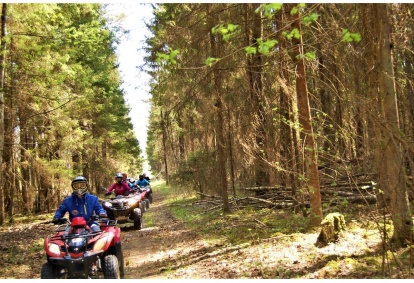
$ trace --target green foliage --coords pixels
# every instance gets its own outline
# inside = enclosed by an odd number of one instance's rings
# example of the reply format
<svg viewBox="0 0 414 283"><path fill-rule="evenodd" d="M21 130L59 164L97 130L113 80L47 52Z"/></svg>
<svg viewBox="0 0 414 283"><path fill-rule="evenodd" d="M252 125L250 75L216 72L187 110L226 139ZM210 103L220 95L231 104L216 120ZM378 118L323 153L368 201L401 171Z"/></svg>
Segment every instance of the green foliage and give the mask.
<svg viewBox="0 0 414 283"><path fill-rule="evenodd" d="M219 59L221 58L217 58L209 57L211 58L207 58L205 62L206 67L207 66L211 66L215 63L221 60Z"/></svg>
<svg viewBox="0 0 414 283"><path fill-rule="evenodd" d="M263 14L266 18L270 19L282 8L283 4L281 3L270 3L268 4L262 4L257 8L255 12L257 13L261 11L259 10L263 10L264 13Z"/></svg>
<svg viewBox="0 0 414 283"><path fill-rule="evenodd" d="M240 25L230 24L221 24L217 26L212 28L212 33L215 34L221 34L223 38L224 41L227 42L233 37L235 36L238 30L239 26Z"/></svg>
<svg viewBox="0 0 414 283"><path fill-rule="evenodd" d="M13 39L13 49L9 50L15 64L8 64L6 73L13 76L16 99L21 102L18 106L19 132L27 134L25 138L37 141L37 146L32 149L30 144L22 143L21 147L25 160L21 163L33 168L33 178L44 180L53 186L48 202L57 201L75 174L85 174L93 186L99 186L94 181L104 184L108 174L112 175L114 171L125 170L141 167L140 150L138 142L132 130L132 124L128 116L128 109L123 98L123 92L120 87L120 76L117 70L117 59L114 49L117 39L114 30L121 31L114 26L112 31L103 15L103 10L101 4L77 4L59 3L29 4L8 4L9 17L14 20L8 22L8 37ZM28 187L29 192L40 192L39 188ZM131 154L137 157L131 164ZM25 180L25 184L37 186ZM42 129L35 132L31 129ZM8 84L12 80L8 77Z"/></svg>
<svg viewBox="0 0 414 283"><path fill-rule="evenodd" d="M258 47L250 46L246 47L245 50L246 55L256 54L258 52L261 54L266 55L270 54L275 45L279 44L277 40L271 40L261 41L263 40L259 38L257 41Z"/></svg>
<svg viewBox="0 0 414 283"><path fill-rule="evenodd" d="M350 42L357 42L361 41L362 37L361 34L357 33L352 33L347 29L343 28L342 31L342 37L341 41L349 43Z"/></svg>
<svg viewBox="0 0 414 283"><path fill-rule="evenodd" d="M270 53L271 49L277 44L278 44L278 41L276 40L270 40L262 41L262 39L258 39L257 41L259 46L258 45L258 49L259 53L266 55Z"/></svg>
<svg viewBox="0 0 414 283"><path fill-rule="evenodd" d="M289 33L285 31L282 32L282 35L286 37L288 40L292 40L292 38L299 39L300 37L300 31L296 28L295 28Z"/></svg>
<svg viewBox="0 0 414 283"><path fill-rule="evenodd" d="M317 21L319 17L320 16L316 13L312 13L311 15L303 17L303 19L302 20L305 25L310 25L312 23Z"/></svg>
<svg viewBox="0 0 414 283"><path fill-rule="evenodd" d="M157 52L157 57L155 61L155 62L159 63L170 64L174 65L177 64L176 58L180 52L179 50L171 50L168 54L164 53Z"/></svg>

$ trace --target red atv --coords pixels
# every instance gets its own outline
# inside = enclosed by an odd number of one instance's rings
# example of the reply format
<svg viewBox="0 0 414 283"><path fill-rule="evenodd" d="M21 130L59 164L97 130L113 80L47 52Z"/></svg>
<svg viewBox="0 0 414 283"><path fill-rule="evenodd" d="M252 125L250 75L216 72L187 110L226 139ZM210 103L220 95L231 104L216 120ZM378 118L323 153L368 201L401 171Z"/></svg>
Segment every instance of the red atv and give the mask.
<svg viewBox="0 0 414 283"><path fill-rule="evenodd" d="M59 227L56 230L56 234L45 239L44 246L47 258L47 262L43 264L41 271L41 279L101 278L118 279L124 277L124 263L121 242L120 228L116 226L116 221L105 219L95 219L100 225L101 231L93 232L86 222L83 217L74 217L70 223L66 218L60 219Z"/></svg>
<svg viewBox="0 0 414 283"><path fill-rule="evenodd" d="M153 201L153 195L151 186L148 185L148 186L141 188L140 189L141 192L145 192L145 198L148 203L148 209L149 207L149 203L152 203Z"/></svg>

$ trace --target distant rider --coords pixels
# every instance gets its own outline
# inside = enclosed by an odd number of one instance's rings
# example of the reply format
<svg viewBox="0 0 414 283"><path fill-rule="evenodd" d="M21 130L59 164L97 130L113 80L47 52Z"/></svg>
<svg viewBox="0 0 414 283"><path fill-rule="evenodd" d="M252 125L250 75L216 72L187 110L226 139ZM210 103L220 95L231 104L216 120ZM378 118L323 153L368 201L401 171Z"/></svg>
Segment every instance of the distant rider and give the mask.
<svg viewBox="0 0 414 283"><path fill-rule="evenodd" d="M143 175L144 179L146 179L149 183L150 181L150 177L147 176L146 173L141 174Z"/></svg>
<svg viewBox="0 0 414 283"><path fill-rule="evenodd" d="M115 190L115 194L116 196L120 195L124 195L127 192L132 192L132 189L128 186L126 182L123 181L123 177L122 173L117 173L115 176L115 178L116 182L109 187L105 194L106 196L111 194L112 191Z"/></svg>
<svg viewBox="0 0 414 283"><path fill-rule="evenodd" d="M145 179L143 175L139 175L139 178L136 183L138 187L143 188L150 185L150 183Z"/></svg>
<svg viewBox="0 0 414 283"><path fill-rule="evenodd" d="M71 184L73 192L70 196L65 199L56 211L53 219L53 223L58 224L60 220L65 214L67 211L69 214L69 219L71 220L75 217L82 216L88 224L92 231L95 232L100 231L99 224L90 219L94 212L100 217L105 218L107 217L107 212L101 205L98 200L97 196L87 193L89 186L88 182L86 178L82 176L78 176L72 180Z"/></svg>
<svg viewBox="0 0 414 283"><path fill-rule="evenodd" d="M131 189L136 190L137 190L137 187L136 182L134 178L129 178L129 180L128 184Z"/></svg>
<svg viewBox="0 0 414 283"><path fill-rule="evenodd" d="M126 183L128 183L128 178L127 173L123 172L122 174L123 180L122 181Z"/></svg>

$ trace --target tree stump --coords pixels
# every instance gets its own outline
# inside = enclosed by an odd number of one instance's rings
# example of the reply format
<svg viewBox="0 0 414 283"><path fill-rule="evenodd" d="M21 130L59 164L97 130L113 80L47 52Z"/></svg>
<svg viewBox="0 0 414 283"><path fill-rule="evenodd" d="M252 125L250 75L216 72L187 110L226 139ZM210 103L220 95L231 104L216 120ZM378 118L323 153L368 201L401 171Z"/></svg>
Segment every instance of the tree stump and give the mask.
<svg viewBox="0 0 414 283"><path fill-rule="evenodd" d="M342 214L335 212L337 213L331 213L326 216L323 220L321 224L321 231L319 235L315 244L316 246L320 247L325 246L329 243L337 241L339 237L339 233L343 230L344 230L346 225L345 224L344 216Z"/></svg>

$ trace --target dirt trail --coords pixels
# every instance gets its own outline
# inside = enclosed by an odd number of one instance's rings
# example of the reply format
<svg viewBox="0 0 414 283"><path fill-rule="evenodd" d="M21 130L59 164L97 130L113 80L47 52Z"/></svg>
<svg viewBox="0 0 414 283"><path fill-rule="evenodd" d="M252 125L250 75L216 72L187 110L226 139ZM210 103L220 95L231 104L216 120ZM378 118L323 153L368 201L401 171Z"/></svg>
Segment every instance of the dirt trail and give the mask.
<svg viewBox="0 0 414 283"><path fill-rule="evenodd" d="M154 201L151 205L150 209L143 214L143 227L140 231L135 230L130 225L126 227L121 226L125 267L125 279L140 278L152 279L159 278L171 278L170 272L164 272L176 269L184 263L179 261L183 259L188 260L189 254L198 253L203 250L203 245L194 232L185 229L184 225L180 222L174 219L169 210L164 203L163 196L154 194ZM149 228L145 221L148 213L152 214L153 224L152 222Z"/></svg>
<svg viewBox="0 0 414 283"><path fill-rule="evenodd" d="M279 278L371 278L377 271L369 267L364 267L368 258L378 253L377 248L381 242L380 235L374 231L364 229L347 231L338 243L319 248L314 245L317 233L282 235L258 241L252 239L236 246L219 239L204 239L194 231L185 228L182 222L174 219L162 196L154 192L154 201L150 208L143 216L144 226L142 230L134 230L132 223L120 225L124 257L126 279L244 279ZM31 223L0 227L0 279L20 279L39 278L41 265L45 262L45 254L43 250L43 239L52 233L53 224L36 224ZM353 268L351 262L361 260L357 269ZM336 260L337 269L332 269L331 260Z"/></svg>

